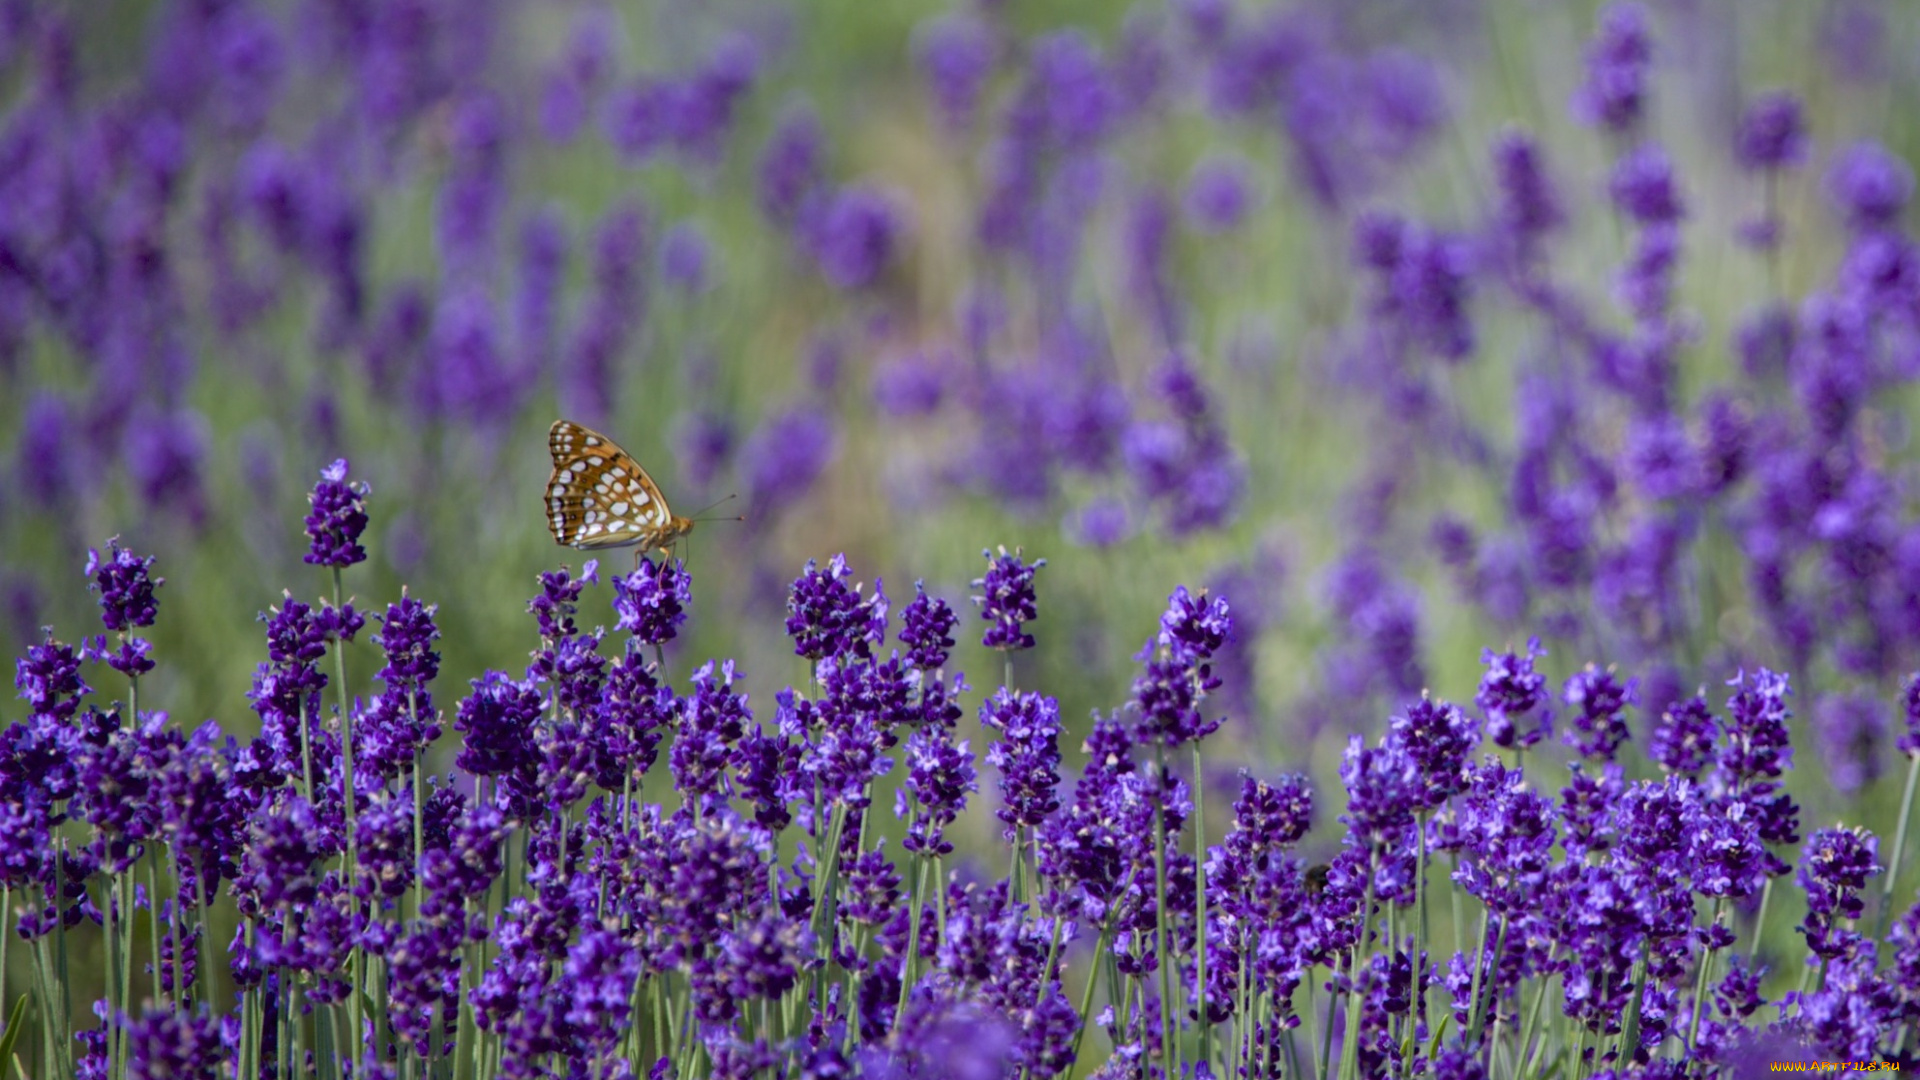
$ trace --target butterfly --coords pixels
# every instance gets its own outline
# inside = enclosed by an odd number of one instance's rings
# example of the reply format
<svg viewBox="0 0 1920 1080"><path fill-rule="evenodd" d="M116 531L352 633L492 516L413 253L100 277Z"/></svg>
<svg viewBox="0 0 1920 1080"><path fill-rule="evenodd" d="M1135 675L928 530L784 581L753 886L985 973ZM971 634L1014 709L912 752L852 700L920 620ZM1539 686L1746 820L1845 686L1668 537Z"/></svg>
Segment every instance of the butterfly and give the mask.
<svg viewBox="0 0 1920 1080"><path fill-rule="evenodd" d="M673 515L658 487L636 460L604 435L567 420L557 420L549 430L549 447L554 468L546 489L547 522L552 535L558 544L584 550L638 546L641 553L658 548L664 553L694 528L694 520Z"/></svg>

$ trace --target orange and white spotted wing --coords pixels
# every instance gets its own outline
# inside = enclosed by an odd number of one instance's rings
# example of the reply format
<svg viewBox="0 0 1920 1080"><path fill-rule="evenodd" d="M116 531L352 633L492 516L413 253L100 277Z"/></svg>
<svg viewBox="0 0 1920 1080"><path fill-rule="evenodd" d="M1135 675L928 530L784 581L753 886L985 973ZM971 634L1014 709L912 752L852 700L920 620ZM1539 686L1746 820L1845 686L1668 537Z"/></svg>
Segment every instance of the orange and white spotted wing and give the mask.
<svg viewBox="0 0 1920 1080"><path fill-rule="evenodd" d="M558 420L549 429L549 448L554 468L546 489L547 523L556 543L584 550L642 545L643 549L666 548L692 528L693 521L673 515L657 485L635 459L605 436L572 421Z"/></svg>

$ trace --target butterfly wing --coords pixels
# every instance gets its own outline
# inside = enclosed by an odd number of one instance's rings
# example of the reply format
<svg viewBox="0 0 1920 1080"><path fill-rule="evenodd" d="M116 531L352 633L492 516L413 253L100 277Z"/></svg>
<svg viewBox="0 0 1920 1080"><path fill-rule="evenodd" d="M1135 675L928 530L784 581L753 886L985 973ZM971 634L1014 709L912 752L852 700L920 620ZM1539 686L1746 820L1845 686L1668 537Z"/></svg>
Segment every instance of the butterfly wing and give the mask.
<svg viewBox="0 0 1920 1080"><path fill-rule="evenodd" d="M662 494L645 470L633 458L604 435L571 421L559 420L550 427L549 446L554 468L546 490L547 522L558 544L585 550L620 547L638 544L652 546L666 526L674 520Z"/></svg>

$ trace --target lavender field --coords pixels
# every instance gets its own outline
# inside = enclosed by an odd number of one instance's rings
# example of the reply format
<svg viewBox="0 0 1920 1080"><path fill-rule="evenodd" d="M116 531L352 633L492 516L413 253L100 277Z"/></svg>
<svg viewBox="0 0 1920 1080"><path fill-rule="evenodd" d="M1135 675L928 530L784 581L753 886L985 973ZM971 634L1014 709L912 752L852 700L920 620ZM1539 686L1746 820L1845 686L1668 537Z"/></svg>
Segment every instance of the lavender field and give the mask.
<svg viewBox="0 0 1920 1080"><path fill-rule="evenodd" d="M0 1079L870 1080L1601 1080L1889 1070L1920 1059L1920 869L1910 826L1920 761L1920 265L1912 162L1920 159L1920 8L1894 0L1282 0L619 3L578 0L0 0L0 639L17 691L0 712ZM565 418L624 446L695 529L668 550L558 546L547 429Z"/></svg>

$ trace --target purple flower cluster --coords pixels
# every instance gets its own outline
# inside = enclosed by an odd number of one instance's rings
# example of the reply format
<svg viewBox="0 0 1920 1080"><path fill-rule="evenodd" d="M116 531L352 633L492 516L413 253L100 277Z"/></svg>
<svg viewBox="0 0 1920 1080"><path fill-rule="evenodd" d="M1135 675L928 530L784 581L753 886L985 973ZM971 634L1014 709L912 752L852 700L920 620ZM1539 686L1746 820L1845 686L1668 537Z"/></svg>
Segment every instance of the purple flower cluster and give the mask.
<svg viewBox="0 0 1920 1080"><path fill-rule="evenodd" d="M1769 848L1794 844L1796 810L1777 786L1790 761L1786 679L1769 671L1735 677L1722 719L1698 696L1666 705L1647 745L1666 780L1628 782L1621 771L1637 681L1588 665L1563 690L1574 748L1605 768L1580 768L1559 801L1537 790L1522 766L1481 760L1482 724L1463 709L1426 695L1396 716L1377 745L1354 737L1342 760L1344 846L1332 865L1311 870L1291 852L1312 836L1315 798L1305 777L1244 775L1222 845L1189 849L1182 836L1204 808L1160 755L1216 729L1201 710L1236 627L1225 599L1177 587L1146 650L1127 721L1096 720L1070 799L1062 791L1061 718L1054 698L1003 687L978 707L1013 862L1005 879L968 882L944 869L978 774L943 675L956 617L920 587L899 631L909 655L884 658L885 594L863 597L840 558L802 574L791 589L789 630L818 663L812 698L781 690L775 731L757 724L731 661L702 664L680 690L634 651L607 663L578 621L594 574L543 573L534 603L542 641L524 680L489 671L456 707L455 782L427 784L418 766L442 734L428 695L440 668L436 609L405 593L380 616L381 694L355 711L356 770L285 738L336 739L317 719L325 615L290 599L268 620L269 656L254 695L265 718L292 704L309 725L244 749L209 724L185 737L156 715L129 726L89 705L82 667L99 656L50 641L21 660L18 684L32 712L0 739L0 807L11 827L3 865L28 940L74 929L93 913L111 936L126 922L88 906L90 882L122 905L121 881L164 843L174 895L136 895L166 923L148 1011L130 1020L109 1000L106 1026L76 1041L87 1071L123 1045L131 1067L207 1076L279 1053L276 1041L220 1035L297 1007L285 990L298 979L308 1006L339 1018L367 1005L358 955L382 959L389 1049L363 1044L365 1060L437 1061L477 1037L508 1061L550 1054L590 1073L616 1053L676 1054L650 1010L685 1010L716 1069L841 1060L841 1075L900 1068L956 1009L1009 1038L978 1045L980 1076L1064 1073L1098 1028L1124 1063L1208 1052L1159 1024L1227 1032L1240 1052L1264 1059L1319 1006L1294 994L1321 969L1357 1011L1345 1053L1375 1072L1402 1054L1432 984L1451 988L1460 1030L1432 1067L1456 1070L1550 979L1564 984L1562 1011L1576 1027L1656 1053L1669 1040L1711 1056L1763 1035L1834 1053L1888 1053L1911 991L1901 973L1877 974L1862 921L1880 864L1878 838L1856 827L1817 830L1800 853L1804 936L1821 978L1786 997L1771 1027L1753 1026L1764 990L1749 967L1710 977L1738 936L1722 905L1758 896L1789 868ZM1484 903L1487 933L1442 972L1421 938L1388 938L1394 911L1421 901L1445 852L1454 885ZM1549 704L1537 643L1524 654L1493 655L1477 696L1496 746ZM669 630L691 595L682 567L647 565L613 585L610 607L621 619ZM193 1008L210 954L205 912L228 897L241 924L227 963L242 1000L227 1017ZM1089 977L1141 1002L1147 1017L1090 1012L1067 993L1065 970L1089 936L1104 950ZM894 798L908 860L897 864L866 823L905 726L905 769ZM1031 613L1032 568L1006 557L996 604ZM644 802L649 771L667 737L674 803ZM130 571L99 586L122 603L140 591L151 561L115 556ZM84 849L54 846L64 814L92 833ZM808 1023L782 1032L766 1025L774 1007L800 1007ZM784 832L808 836L787 862ZM1913 915L1889 939L1904 949Z"/></svg>
<svg viewBox="0 0 1920 1080"><path fill-rule="evenodd" d="M657 568L650 558L645 557L631 574L614 579L615 597L614 608L618 618L616 628L631 633L636 643L643 645L663 645L674 638L686 618L686 610L691 604L691 579L677 559L670 564L663 558Z"/></svg>
<svg viewBox="0 0 1920 1080"><path fill-rule="evenodd" d="M311 564L340 569L365 561L367 551L358 543L369 521L364 506L369 490L364 482L347 480L349 467L346 459L339 459L321 471L321 480L314 488L309 498L311 509L305 521L305 529L312 545L304 560Z"/></svg>

